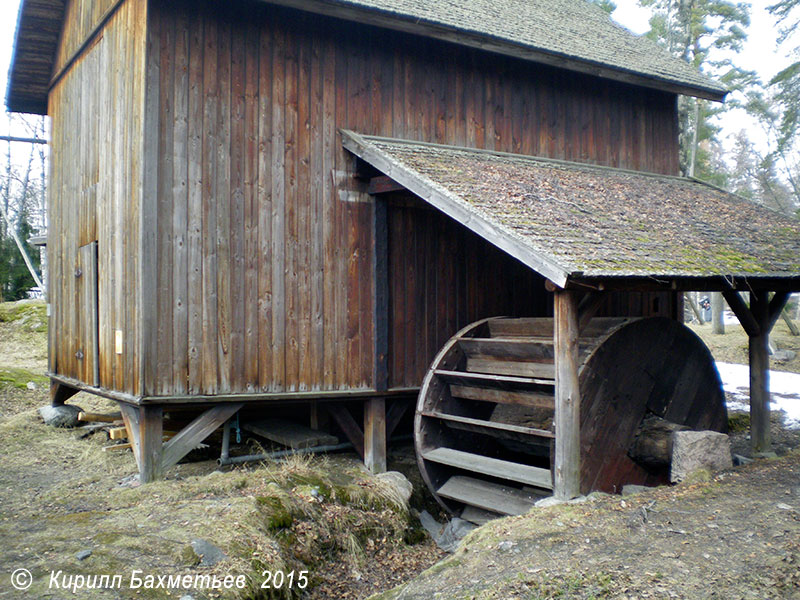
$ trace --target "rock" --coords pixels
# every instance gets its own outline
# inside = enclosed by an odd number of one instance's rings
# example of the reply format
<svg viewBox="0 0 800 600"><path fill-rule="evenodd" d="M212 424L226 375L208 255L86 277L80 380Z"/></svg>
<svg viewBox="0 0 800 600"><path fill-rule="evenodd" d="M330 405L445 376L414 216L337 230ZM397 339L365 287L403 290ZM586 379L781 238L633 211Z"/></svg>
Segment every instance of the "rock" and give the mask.
<svg viewBox="0 0 800 600"><path fill-rule="evenodd" d="M76 558L77 560L82 561L88 558L92 555L92 550L90 549L86 549L81 551L76 554Z"/></svg>
<svg viewBox="0 0 800 600"><path fill-rule="evenodd" d="M45 424L55 427L66 428L70 428L77 427L80 423L78 416L83 410L75 405L65 404L58 406L44 406L39 409L39 413Z"/></svg>
<svg viewBox="0 0 800 600"><path fill-rule="evenodd" d="M179 600L194 600L193 596L187 594L182 596L181 596Z"/></svg>
<svg viewBox="0 0 800 600"><path fill-rule="evenodd" d="M755 460L738 454L733 454L732 461L735 466L742 466L750 464Z"/></svg>
<svg viewBox="0 0 800 600"><path fill-rule="evenodd" d="M193 550L201 559L199 566L212 566L227 558L224 552L220 549L206 540L200 539L195 539L191 541L191 546Z"/></svg>
<svg viewBox="0 0 800 600"><path fill-rule="evenodd" d="M409 480L401 473L396 471L390 471L376 475L376 478L396 491L399 497L403 500L405 505L408 506L413 490L413 486Z"/></svg>
<svg viewBox="0 0 800 600"><path fill-rule="evenodd" d="M26 386L28 390L36 390L37 388L36 382L30 381L26 383Z"/></svg>
<svg viewBox="0 0 800 600"><path fill-rule="evenodd" d="M622 496L627 496L636 494L647 491L653 489L653 488L646 486L631 484L625 484L622 489Z"/></svg>
<svg viewBox="0 0 800 600"><path fill-rule="evenodd" d="M446 524L443 525L434 519L427 511L423 511L419 517L421 524L431 536L437 545L443 550L450 553L455 552L461 540L471 531L477 526L459 518L454 518Z"/></svg>
<svg viewBox="0 0 800 600"><path fill-rule="evenodd" d="M794 351L786 349L780 349L782 350L777 350L772 354L772 359L778 362L787 362L793 360L797 354Z"/></svg>
<svg viewBox="0 0 800 600"><path fill-rule="evenodd" d="M535 506L541 508L545 508L562 504L566 502L565 500L556 498L555 496L550 496L541 499L535 502Z"/></svg>
<svg viewBox="0 0 800 600"><path fill-rule="evenodd" d="M515 543L511 541L506 540L499 543L497 547L498 550L507 552L508 551L512 549L515 545Z"/></svg>
<svg viewBox="0 0 800 600"><path fill-rule="evenodd" d="M729 437L721 433L709 431L682 431L673 433L673 446L670 479L673 483L683 481L690 473L705 468L715 471L725 469L732 468L732 462Z"/></svg>

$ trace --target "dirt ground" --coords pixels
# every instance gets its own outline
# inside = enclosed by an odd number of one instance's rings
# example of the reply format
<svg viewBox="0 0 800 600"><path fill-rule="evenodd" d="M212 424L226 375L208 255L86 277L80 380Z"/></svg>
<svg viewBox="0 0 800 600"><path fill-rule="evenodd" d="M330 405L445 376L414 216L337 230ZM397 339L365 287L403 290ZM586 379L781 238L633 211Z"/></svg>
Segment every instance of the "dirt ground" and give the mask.
<svg viewBox="0 0 800 600"><path fill-rule="evenodd" d="M187 591L194 598L252 598L357 599L393 587L438 561L444 555L425 535L394 490L371 477L354 455L295 460L222 470L212 460L178 465L167 474L167 480L140 487L130 486L136 467L130 451L104 451L111 443L103 432L81 438L82 430L52 429L41 422L36 409L47 404L46 353L43 305L0 305L0 598L180 598L187 590L131 589L129 585L134 569L140 577L164 575L244 575L246 589L228 593ZM78 576L122 575L122 589L81 589L75 594L63 588ZM261 589L267 571L288 573L307 571L308 588ZM224 551L226 558L214 566L203 566L190 542L200 539ZM81 393L69 402L89 411L109 413L117 409L114 403ZM13 571L25 568L32 574L33 585L22 592L9 584ZM397 460L407 462L408 451L400 451ZM51 573L57 573L57 588L50 586ZM88 558L79 559L80 552L92 552Z"/></svg>
<svg viewBox="0 0 800 600"><path fill-rule="evenodd" d="M505 599L574 598L800 598L800 432L784 430L776 414L772 431L781 459L762 461L702 480L622 498L599 496L586 503L535 510L527 516L499 520L475 531L456 554L447 558L422 534L414 517L399 505L396 496L369 476L352 456L299 460L221 471L210 461L178 465L163 482L130 488L135 466L130 452L103 451L110 443L102 433L81 438L76 430L56 430L42 425L35 409L47 402L45 367L46 356L42 309L0 307L0 598L180 598L186 590L71 590L47 589L51 571L64 575L123 574L126 586L134 568L143 575L245 574L248 588L227 594L187 592L193 597L346 599L377 598ZM261 590L263 570L309 570L311 590ZM227 557L215 566L203 566L190 544L200 538L220 548ZM71 401L90 411L111 412L114 404L82 393ZM23 593L8 585L12 571L28 568L35 583ZM413 454L405 447L391 456L393 466L414 475ZM739 417L732 441L736 452L747 455L746 419ZM413 504L430 508L417 477ZM91 551L89 558L78 559L81 551ZM736 338L724 336L733 348Z"/></svg>
<svg viewBox="0 0 800 600"><path fill-rule="evenodd" d="M527 515L495 521L470 534L458 551L408 584L378 597L374 600L448 599L496 600L562 598L591 600L603 598L628 599L785 599L800 598L800 453L794 452L785 457L721 473L709 480L665 487L626 497L603 495L586 503L537 509Z"/></svg>

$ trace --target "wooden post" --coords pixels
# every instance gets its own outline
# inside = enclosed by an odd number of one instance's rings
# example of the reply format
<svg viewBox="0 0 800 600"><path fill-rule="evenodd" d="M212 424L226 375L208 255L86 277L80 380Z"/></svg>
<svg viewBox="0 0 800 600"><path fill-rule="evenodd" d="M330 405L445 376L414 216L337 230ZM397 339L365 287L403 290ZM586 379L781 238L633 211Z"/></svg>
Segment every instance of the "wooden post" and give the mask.
<svg viewBox="0 0 800 600"><path fill-rule="evenodd" d="M50 392L51 405L55 407L64 405L68 399L77 394L80 390L65 385L51 379Z"/></svg>
<svg viewBox="0 0 800 600"><path fill-rule="evenodd" d="M131 445L139 470L141 483L147 483L157 480L162 475L163 431L163 412L161 406L136 406L120 402L120 407Z"/></svg>
<svg viewBox="0 0 800 600"><path fill-rule="evenodd" d="M769 373L769 360L768 355L769 335L791 294L784 292L778 292L770 299L768 290L751 291L749 308L736 291L722 292L725 298L749 336L750 400L750 423L753 457L771 455Z"/></svg>
<svg viewBox="0 0 800 600"><path fill-rule="evenodd" d="M578 307L575 292L560 289L555 291L554 306L555 363L556 371L555 434L555 455L554 494L557 498L569 499L580 495L580 393L578 375Z"/></svg>
<svg viewBox="0 0 800 600"><path fill-rule="evenodd" d="M768 319L768 299L767 292L751 292L750 311L759 327L758 335L749 337L750 393L750 415L751 443L754 456L771 452L769 393L769 368L768 351L769 329L767 325Z"/></svg>
<svg viewBox="0 0 800 600"><path fill-rule="evenodd" d="M372 473L381 473L386 471L387 467L386 436L386 415L384 398L372 398L365 403L364 435L364 463Z"/></svg>

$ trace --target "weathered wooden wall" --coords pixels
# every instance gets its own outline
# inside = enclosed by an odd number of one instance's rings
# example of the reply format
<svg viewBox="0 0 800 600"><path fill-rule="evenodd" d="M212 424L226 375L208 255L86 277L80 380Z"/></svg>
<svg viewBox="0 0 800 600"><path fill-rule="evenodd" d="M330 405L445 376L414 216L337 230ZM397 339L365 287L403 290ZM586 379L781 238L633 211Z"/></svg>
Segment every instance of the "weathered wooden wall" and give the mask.
<svg viewBox="0 0 800 600"><path fill-rule="evenodd" d="M61 38L56 55L54 75L60 72L84 43L92 32L120 0L68 0L66 4L64 22L64 26L61 33ZM141 4L142 0L135 0Z"/></svg>
<svg viewBox="0 0 800 600"><path fill-rule="evenodd" d="M152 1L149 31L157 59L159 126L157 288L158 328L151 373L155 394L213 393L367 388L372 386L372 205L363 183L355 180L353 159L340 148L339 127L366 133L532 154L666 173L677 173L675 95L632 87L442 43L256 3L186 2ZM400 374L401 364L393 365L394 383L414 384L436 344L450 336L461 321L492 314L505 305L477 299L493 288L476 290L473 309L448 300L443 285L437 294L425 302L436 302L436 320L417 356L409 356L415 332L424 327L410 313L405 319L402 347L411 374ZM433 228L412 238L434 252L417 260L451 268L434 246L453 241L439 241ZM483 263L477 255L473 260L490 285L500 258Z"/></svg>
<svg viewBox="0 0 800 600"><path fill-rule="evenodd" d="M90 47L77 57L70 69L51 91L48 111L52 118L52 134L48 204L50 227L48 241L49 291L52 314L50 322L50 370L57 374L131 394L139 394L138 357L138 300L141 283L138 279L141 189L146 3L138 0L126 0ZM102 1L74 0L69 6L60 55L66 57L85 42L80 36L89 33ZM115 353L116 330L122 331L122 354ZM95 335L100 356L93 350ZM93 242L97 242L95 271ZM94 376L98 359L99 383ZM94 285L98 286L96 306Z"/></svg>

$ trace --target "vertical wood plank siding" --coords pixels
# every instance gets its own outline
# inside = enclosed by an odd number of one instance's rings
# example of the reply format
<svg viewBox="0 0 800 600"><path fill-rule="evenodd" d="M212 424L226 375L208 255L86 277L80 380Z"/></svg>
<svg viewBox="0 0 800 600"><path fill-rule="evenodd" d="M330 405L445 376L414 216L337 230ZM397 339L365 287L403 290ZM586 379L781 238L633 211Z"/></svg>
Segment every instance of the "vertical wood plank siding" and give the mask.
<svg viewBox="0 0 800 600"><path fill-rule="evenodd" d="M437 42L261 4L235 3L244 10L217 3L181 1L153 3L151 25L160 37L160 148L158 215L159 394L350 389L372 387L372 233L373 205L363 182L355 178L354 160L341 149L338 129L434 142L460 144L665 173L677 173L675 97ZM540 278L434 211L393 207L389 216L391 258L390 385L418 385L430 357L459 326L487 315L548 313Z"/></svg>
<svg viewBox="0 0 800 600"><path fill-rule="evenodd" d="M52 132L48 210L51 218L48 245L50 303L51 307L50 367L53 372L92 384L94 367L87 358L88 349L82 347L97 328L99 352L99 385L136 395L141 392L139 372L139 274L140 249L139 209L141 205L143 117L146 3L136 0L127 0L107 24L95 43L78 59L50 93L48 111L52 118ZM80 46L111 3L76 0L69 4L59 57ZM97 242L98 315L96 325L88 302L79 302L79 295L92 274L75 275L76 268L87 264L78 258L92 242ZM115 354L116 330L122 331L123 354Z"/></svg>

